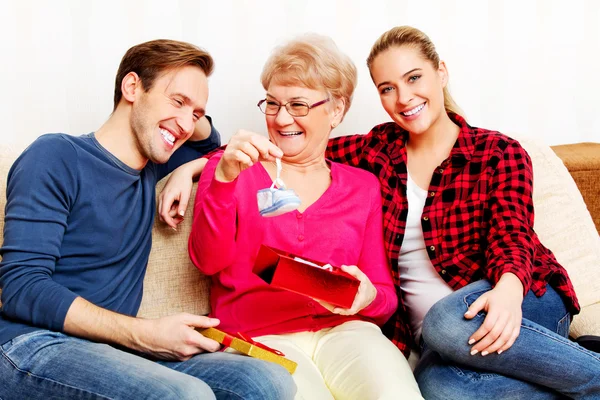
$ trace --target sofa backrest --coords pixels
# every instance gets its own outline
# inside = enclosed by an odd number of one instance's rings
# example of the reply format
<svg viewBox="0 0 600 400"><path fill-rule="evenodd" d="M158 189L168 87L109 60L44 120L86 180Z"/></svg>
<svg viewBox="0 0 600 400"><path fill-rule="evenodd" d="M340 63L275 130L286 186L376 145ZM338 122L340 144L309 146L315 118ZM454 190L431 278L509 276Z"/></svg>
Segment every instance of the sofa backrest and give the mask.
<svg viewBox="0 0 600 400"><path fill-rule="evenodd" d="M517 139L527 151L532 159L534 170L534 196L535 218L534 228L544 245L553 251L557 259L567 270L575 288L582 310L581 314L575 317L571 326L571 335L577 337L583 334L600 334L600 238L580 192L566 167L549 146L542 145L538 142L518 135L510 135Z"/></svg>
<svg viewBox="0 0 600 400"><path fill-rule="evenodd" d="M561 264L565 266L571 276L584 312L574 320L571 332L577 336L584 333L600 334L600 318L590 318L586 310L593 308L600 311L600 240L580 193L569 173L560 160L549 147L516 135L532 158L534 167L534 201L536 212L535 229L544 244L552 250ZM210 309L208 298L210 279L202 275L190 262L187 251L187 241L191 227L193 203L196 185L194 190L185 219L176 232L162 223L156 222L153 232L153 245L146 275L143 300L139 315L145 317L158 317L182 311L205 315ZM6 178L8 170L23 148L8 147L0 144L0 243L3 235ZM157 184L157 194L165 184L165 179Z"/></svg>
<svg viewBox="0 0 600 400"><path fill-rule="evenodd" d="M168 315L178 312L188 312L202 315L210 313L209 291L210 278L202 275L196 267L190 261L187 250L188 238L191 230L193 202L196 192L197 184L194 187L186 217L175 231L162 222L158 221L158 216L155 217L155 224L152 235L153 241L144 287L144 292L141 307L137 315L150 318ZM162 191L168 177L159 182L157 186L157 196Z"/></svg>

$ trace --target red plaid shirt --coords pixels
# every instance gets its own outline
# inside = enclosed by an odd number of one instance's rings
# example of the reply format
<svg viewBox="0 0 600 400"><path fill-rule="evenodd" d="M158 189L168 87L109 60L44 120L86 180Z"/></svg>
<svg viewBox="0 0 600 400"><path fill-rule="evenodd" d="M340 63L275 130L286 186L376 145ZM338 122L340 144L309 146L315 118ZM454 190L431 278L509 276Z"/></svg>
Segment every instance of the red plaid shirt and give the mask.
<svg viewBox="0 0 600 400"><path fill-rule="evenodd" d="M460 128L459 136L448 158L434 171L422 215L422 228L427 251L433 265L442 278L455 290L480 279L487 279L494 285L504 273L512 272L522 281L525 293L531 290L538 296L545 294L547 282L562 295L569 310L576 315L580 308L572 285L565 270L556 260L551 251L544 247L533 230L534 212L532 197L533 177L531 159L518 142L499 133L469 126L463 118L457 115L450 116ZM384 222L384 236L395 285L399 288L398 258L405 231L408 212L406 150L405 145L408 133L394 123L386 123L375 127L368 134L340 137L329 140L326 158L373 172L379 177L382 187ZM399 310L383 330L406 356L410 352L411 334L405 307L399 294Z"/></svg>

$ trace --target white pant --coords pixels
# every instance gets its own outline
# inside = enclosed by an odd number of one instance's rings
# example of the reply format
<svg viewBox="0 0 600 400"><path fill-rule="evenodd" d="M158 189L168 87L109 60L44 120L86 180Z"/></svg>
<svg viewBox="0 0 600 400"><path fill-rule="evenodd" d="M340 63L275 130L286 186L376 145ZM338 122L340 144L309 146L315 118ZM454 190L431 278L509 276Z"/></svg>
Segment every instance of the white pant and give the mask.
<svg viewBox="0 0 600 400"><path fill-rule="evenodd" d="M323 329L316 332L301 332L288 334L259 336L255 339L284 353L286 357L298 363L298 367L293 375L298 391L296 399L301 400L342 399L359 400L382 399L422 399L418 386L407 361L400 351L381 332L380 328L371 323L363 321L350 321L335 327Z"/></svg>

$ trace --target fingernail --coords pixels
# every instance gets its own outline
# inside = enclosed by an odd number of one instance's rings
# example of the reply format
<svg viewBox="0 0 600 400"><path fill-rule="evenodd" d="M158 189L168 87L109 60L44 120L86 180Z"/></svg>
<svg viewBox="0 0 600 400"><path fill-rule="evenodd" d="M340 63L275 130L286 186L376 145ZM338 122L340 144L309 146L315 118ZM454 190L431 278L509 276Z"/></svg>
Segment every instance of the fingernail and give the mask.
<svg viewBox="0 0 600 400"><path fill-rule="evenodd" d="M471 313L472 312L468 311L464 313L465 316L469 316Z"/></svg>
<svg viewBox="0 0 600 400"><path fill-rule="evenodd" d="M489 354L489 352L488 351L484 351L480 354L483 356L485 356Z"/></svg>
<svg viewBox="0 0 600 400"><path fill-rule="evenodd" d="M470 354L472 355L476 355L478 352L479 351L475 349L473 350L472 350Z"/></svg>
<svg viewBox="0 0 600 400"><path fill-rule="evenodd" d="M468 343L470 345L474 343L475 343L475 339L471 338Z"/></svg>
<svg viewBox="0 0 600 400"><path fill-rule="evenodd" d="M176 232L177 232L177 229L175 227L171 227L171 229Z"/></svg>
<svg viewBox="0 0 600 400"><path fill-rule="evenodd" d="M503 350L499 350L498 353L499 355L502 354Z"/></svg>
<svg viewBox="0 0 600 400"><path fill-rule="evenodd" d="M180 216L183 217L184 217L185 211L186 210L180 210L179 213Z"/></svg>

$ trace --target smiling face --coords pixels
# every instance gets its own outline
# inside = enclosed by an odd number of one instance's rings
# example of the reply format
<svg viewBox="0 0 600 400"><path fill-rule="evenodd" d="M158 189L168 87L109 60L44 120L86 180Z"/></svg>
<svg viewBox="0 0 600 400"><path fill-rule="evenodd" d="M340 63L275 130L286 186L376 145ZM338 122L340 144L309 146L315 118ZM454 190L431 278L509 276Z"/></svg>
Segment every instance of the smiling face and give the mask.
<svg viewBox="0 0 600 400"><path fill-rule="evenodd" d="M204 114L208 96L208 84L206 75L200 68L192 66L186 66L179 69L170 71L159 77L149 91L140 90L136 92L135 99L132 104L130 123L136 144L141 157L156 163L166 163L175 150L176 150L193 134L195 124Z"/></svg>
<svg viewBox="0 0 600 400"><path fill-rule="evenodd" d="M344 108L342 101L331 99L330 101L310 109L306 116L294 117L289 114L285 106L281 107L277 115L265 115L269 136L272 142L284 152L284 159L294 162L300 162L323 157L332 127L338 124L342 117ZM282 105L292 101L291 107L295 101L304 102L310 105L320 102L328 98L326 92L299 86L287 86L271 83L268 88L266 97L267 101L274 101Z"/></svg>
<svg viewBox="0 0 600 400"><path fill-rule="evenodd" d="M409 132L415 134L421 134L426 132L440 120L440 116L445 114L443 90L447 83L448 76L445 64L441 61L439 67L434 67L430 61L422 57L419 51L411 46L403 46L399 47L391 47L378 55L373 61L371 69L371 75L379 93L381 102L385 110L396 123Z"/></svg>

